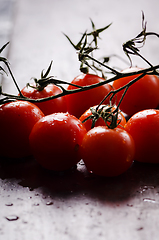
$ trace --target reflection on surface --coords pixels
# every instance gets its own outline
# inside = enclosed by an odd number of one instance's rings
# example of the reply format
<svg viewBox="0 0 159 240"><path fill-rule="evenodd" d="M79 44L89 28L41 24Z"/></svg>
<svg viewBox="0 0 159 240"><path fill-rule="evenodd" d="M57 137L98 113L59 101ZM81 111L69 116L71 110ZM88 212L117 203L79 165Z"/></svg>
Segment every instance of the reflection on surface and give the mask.
<svg viewBox="0 0 159 240"><path fill-rule="evenodd" d="M138 198L147 192L151 193L155 191L159 191L159 165L151 164L147 164L139 163L135 162L129 170L123 174L117 177L109 178L99 177L92 174L88 173L82 161L72 169L65 172L54 172L46 170L37 164L35 160L30 158L20 161L15 162L11 161L1 160L0 169L0 178L6 182L8 178L8 187L9 189L11 184L17 182L17 187L18 185L29 188L31 192L39 188L43 189L43 193L49 194L52 198L60 196L65 198L69 197L79 195L87 194L87 197L96 198L102 201L117 202L121 202L129 199Z"/></svg>

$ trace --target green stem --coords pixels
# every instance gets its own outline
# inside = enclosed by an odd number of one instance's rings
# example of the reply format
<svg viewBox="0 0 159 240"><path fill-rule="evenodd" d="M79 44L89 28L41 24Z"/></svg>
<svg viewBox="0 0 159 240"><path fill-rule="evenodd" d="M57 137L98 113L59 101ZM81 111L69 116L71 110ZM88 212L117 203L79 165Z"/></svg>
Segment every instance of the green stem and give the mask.
<svg viewBox="0 0 159 240"><path fill-rule="evenodd" d="M5 63L6 65L12 78L15 85L21 97L23 96L19 87L16 81L10 68L8 63L6 61Z"/></svg>
<svg viewBox="0 0 159 240"><path fill-rule="evenodd" d="M122 75L119 73L121 72L119 72L116 70L101 62L91 56L87 54L84 54L85 57L87 57L100 65L108 69L113 73L118 76Z"/></svg>
<svg viewBox="0 0 159 240"><path fill-rule="evenodd" d="M135 75L140 74L140 78L147 74L152 74L156 73L155 70L159 68L159 65L158 65L151 67L137 71L130 72L124 73L119 73L118 77L117 75L109 79L105 80L102 81L96 84L81 87L71 90L64 89L61 93L50 97L38 99L31 99L26 97L21 94L20 95L20 96L8 94L3 92L0 94L2 95L8 98L8 101L17 100L21 100L33 102L42 102L60 97L71 94L89 90L106 84L117 80L121 78L122 78ZM126 87L124 86L119 90L114 90L108 93L108 95L103 99L105 99L111 95L112 94L116 95L116 91L120 91ZM138 80L139 77L134 79L128 84L133 84L134 82ZM0 104L3 104L3 99L1 99L0 102ZM49 83L51 82L51 79L49 79ZM54 79L52 80L53 82L54 80ZM69 82L68 85L70 84ZM6 98L5 99L6 102ZM112 100L112 97L111 98ZM103 103L103 100L102 101Z"/></svg>
<svg viewBox="0 0 159 240"><path fill-rule="evenodd" d="M134 50L134 47L133 49L130 45L129 47L130 49L143 60L149 65L152 67L154 66L144 57L140 54L139 53L138 51Z"/></svg>

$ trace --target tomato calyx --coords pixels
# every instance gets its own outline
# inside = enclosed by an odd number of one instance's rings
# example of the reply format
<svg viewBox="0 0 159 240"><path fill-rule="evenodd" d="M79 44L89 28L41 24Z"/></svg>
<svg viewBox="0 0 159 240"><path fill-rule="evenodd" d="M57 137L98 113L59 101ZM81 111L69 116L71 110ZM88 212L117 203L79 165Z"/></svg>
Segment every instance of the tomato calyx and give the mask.
<svg viewBox="0 0 159 240"><path fill-rule="evenodd" d="M92 120L92 124L91 128L94 128L95 126L96 121L100 118L102 118L103 119L105 123L108 128L113 129L120 125L121 120L118 117L119 112L120 112L118 108L113 105L112 106L108 105L99 105L96 107L91 107L90 110L92 114L83 120L82 123L83 123L90 119Z"/></svg>
<svg viewBox="0 0 159 240"><path fill-rule="evenodd" d="M27 83L27 87L28 86L35 89L39 91L41 91L48 85L48 81L51 79L52 79L53 76L48 76L50 72L52 66L52 62L53 62L52 60L48 68L44 74L44 70L41 71L41 77L40 79L34 78L33 77L34 83L34 84Z"/></svg>
<svg viewBox="0 0 159 240"><path fill-rule="evenodd" d="M90 69L94 71L95 73L98 72L102 75L102 77L106 79L105 73L101 67L102 66L103 66L108 69L113 73L117 75L119 75L119 72L105 64L100 62L92 56L94 51L98 49L98 44L97 42L99 38L100 40L99 34L101 33L110 27L112 23L109 24L101 28L96 29L94 22L90 19L91 21L92 30L89 32L85 31L77 44L74 44L70 38L65 34L64 33L65 36L78 53L78 59L80 62L80 70L81 72L86 74L90 72L89 71ZM97 67L96 65L97 63Z"/></svg>
<svg viewBox="0 0 159 240"><path fill-rule="evenodd" d="M145 17L143 11L142 14L142 30L137 36L123 44L123 50L130 61L130 62L132 68L132 60L130 56L131 54L134 55L138 56L148 64L152 67L154 66L144 57L139 53L139 49L144 46L147 36L151 36L153 35L157 37L159 37L159 34L158 34L154 32L147 32L146 29L147 22L145 21ZM140 46L137 46L138 45Z"/></svg>
<svg viewBox="0 0 159 240"><path fill-rule="evenodd" d="M44 70L41 71L41 78L39 79L35 78L31 78L34 80L33 84L27 83L26 87L27 86L35 89L38 91L42 91L47 85L52 84L53 84L59 87L63 92L63 93L67 91L59 84L63 84L72 85L78 88L82 89L84 87L73 84L67 82L62 80L54 79L54 76L49 76L49 72L50 73L53 61L52 60L48 68L44 74Z"/></svg>

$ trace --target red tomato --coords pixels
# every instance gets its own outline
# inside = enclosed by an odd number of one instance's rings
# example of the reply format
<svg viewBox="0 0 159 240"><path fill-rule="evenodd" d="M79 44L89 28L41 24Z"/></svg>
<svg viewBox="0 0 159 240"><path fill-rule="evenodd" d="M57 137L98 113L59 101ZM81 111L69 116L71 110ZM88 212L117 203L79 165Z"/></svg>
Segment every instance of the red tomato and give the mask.
<svg viewBox="0 0 159 240"><path fill-rule="evenodd" d="M145 75L145 76L132 85L128 90L120 106L120 109L124 112L130 116L142 110L146 109L155 108L158 106L159 102L159 78L156 76L149 75ZM116 90L117 89L125 85L139 75L135 75L137 76L132 76L119 79L115 81L114 80L113 86ZM117 105L119 101L124 91L125 90L123 90L118 93L117 94ZM132 68L124 71L122 72L136 71L140 69L136 68Z"/></svg>
<svg viewBox="0 0 159 240"><path fill-rule="evenodd" d="M144 110L137 113L131 117L128 121L125 126L126 131L130 133L134 140L136 152L135 155L135 160L140 162L159 163L159 110L156 110L151 109L147 110Z"/></svg>
<svg viewBox="0 0 159 240"><path fill-rule="evenodd" d="M81 152L81 156L88 170L93 173L100 176L104 176L108 177L117 176L125 172L132 164L134 157L134 152L135 152L133 140L129 133L124 130L119 128L111 129L101 126L97 126L99 127L95 127L89 131L87 133L84 137L82 143L80 150Z"/></svg>
<svg viewBox="0 0 159 240"><path fill-rule="evenodd" d="M27 86L22 89L21 92L23 95L31 99L39 99L48 97L56 95L62 92L62 91L60 88L53 84L49 84L42 90L38 90L34 88ZM66 104L65 97L61 97L47 101L41 102L37 103L39 102L33 103L36 105L42 110L45 115L48 115L57 112L66 112L67 110Z"/></svg>
<svg viewBox="0 0 159 240"><path fill-rule="evenodd" d="M88 109L88 110L83 113L85 114L81 114L83 115L79 118L85 127L88 132L91 129L92 125L92 119L89 119L84 122L83 121L87 118L92 115L92 113L90 109ZM116 122L120 124L116 127L120 128L123 128L126 123L126 120L124 116L120 111L118 115L118 121ZM98 119L95 124L95 127L100 126L106 126L106 124L102 117L98 118ZM99 109L100 109L105 105L101 105ZM97 105L92 108L96 109ZM115 108L114 106L112 110L115 110ZM111 123L107 122L108 125L111 125L109 124Z"/></svg>
<svg viewBox="0 0 159 240"><path fill-rule="evenodd" d="M25 157L31 155L31 152L29 142L29 136L33 126L40 118L44 117L44 115L40 109L32 103L24 101L14 101L16 102L11 102L0 106L0 155L1 157L16 158L20 158Z"/></svg>
<svg viewBox="0 0 159 240"><path fill-rule="evenodd" d="M105 84L105 85L89 90L78 93L71 94L66 96L67 102L67 108L69 113L77 117L78 118L88 109L93 106L99 104L108 93L112 90L112 86L108 84ZM81 86L86 86L95 84L100 82L104 80L105 79L101 78L98 76L90 74L83 74L78 76L71 82L74 84ZM69 85L68 90L76 89L76 87ZM105 104L107 104L109 103L109 99L105 99L107 100L103 103Z"/></svg>
<svg viewBox="0 0 159 240"><path fill-rule="evenodd" d="M83 125L80 120L73 116L67 113L56 113L44 117L35 124L30 135L30 143L32 150L34 156L38 163L47 169L55 171L63 171L69 169L75 165L81 158L78 150L86 131L85 127Z"/></svg>

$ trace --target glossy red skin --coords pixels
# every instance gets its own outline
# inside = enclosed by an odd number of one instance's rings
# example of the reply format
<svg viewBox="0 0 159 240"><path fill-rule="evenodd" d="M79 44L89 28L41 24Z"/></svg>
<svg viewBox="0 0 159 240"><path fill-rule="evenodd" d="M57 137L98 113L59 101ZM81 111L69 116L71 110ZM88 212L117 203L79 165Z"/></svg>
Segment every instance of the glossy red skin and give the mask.
<svg viewBox="0 0 159 240"><path fill-rule="evenodd" d="M119 123L120 121L120 125L116 126L119 128L123 128L126 123L126 120L123 114L120 112L118 115L119 122L118 120ZM83 115L79 118L81 121L82 123L87 117L91 116L92 113L90 109L88 109L88 110L83 113L85 114L81 114ZM88 132L92 127L92 119L88 119L88 120L83 123L83 124ZM100 126L106 126L106 125L103 119L101 117L96 121L95 126L95 127ZM96 107L95 105L94 107Z"/></svg>
<svg viewBox="0 0 159 240"><path fill-rule="evenodd" d="M119 128L111 129L101 126L95 127L89 131L87 133L83 139L82 144L80 149L82 158L88 170L88 171L92 172L97 175L101 176L110 177L117 176L125 172L132 165L135 151L134 144L132 137L124 130Z"/></svg>
<svg viewBox="0 0 159 240"><path fill-rule="evenodd" d="M120 106L120 109L128 115L131 116L136 113L142 110L153 108L157 107L159 103L159 78L156 76L149 75L145 75L145 76L132 85L128 90ZM139 75L135 75L137 76L132 76L124 78L114 81L113 86L116 90L117 89L123 86L132 80ZM124 91L124 89L117 94L117 105L119 101ZM126 72L134 70L140 70L137 68L131 68L133 69L128 69L122 72Z"/></svg>
<svg viewBox="0 0 159 240"><path fill-rule="evenodd" d="M46 116L37 122L33 128L29 138L30 140L30 145L32 149L33 154L38 163L43 167L50 170L57 171L62 171L67 170L74 166L81 159L78 148L81 143L86 132L86 130L82 124L81 121L67 113L57 113Z"/></svg>
<svg viewBox="0 0 159 240"><path fill-rule="evenodd" d="M32 129L35 123L44 116L44 115L40 109L32 103L24 101L18 101L14 102L11 102L0 106L0 155L1 157L12 158L22 158L31 155L31 152L29 142L29 136Z"/></svg>
<svg viewBox="0 0 159 240"><path fill-rule="evenodd" d="M105 84L105 85L89 90L78 93L67 95L66 100L67 98L67 108L69 113L77 117L78 118L88 109L93 106L99 104L108 93L112 90L112 86L108 84ZM100 82L104 80L104 79L99 77L95 75L89 74L82 74L78 76L71 82L73 83L80 86L86 86L95 84ZM68 90L76 89L76 87L69 85L68 88ZM105 104L107 104L109 103L109 99L105 99L107 100L103 103Z"/></svg>
<svg viewBox="0 0 159 240"><path fill-rule="evenodd" d="M60 88L53 84L48 84L44 89L40 91L34 88L28 86L24 87L21 91L23 95L31 99L39 99L48 97L56 95L61 93L62 92ZM65 97L63 97L65 96L61 97L47 101L34 103L36 105L42 110L45 115L48 115L57 112L65 112L67 111L67 107Z"/></svg>
<svg viewBox="0 0 159 240"><path fill-rule="evenodd" d="M134 140L136 152L135 155L135 160L140 162L155 163L159 163L159 110L150 109L148 110L144 110L137 113L131 117L128 121L125 126L126 131L130 133Z"/></svg>

